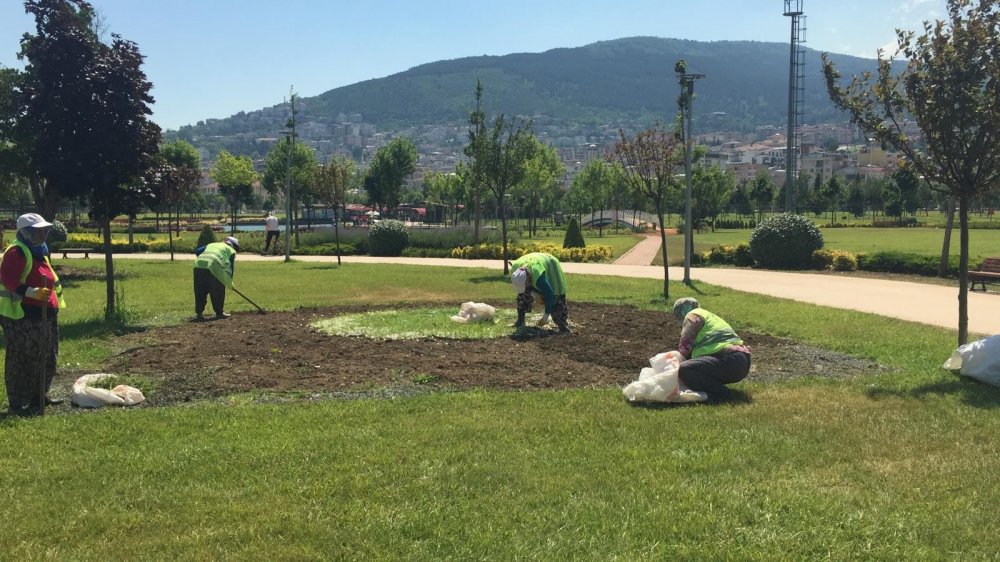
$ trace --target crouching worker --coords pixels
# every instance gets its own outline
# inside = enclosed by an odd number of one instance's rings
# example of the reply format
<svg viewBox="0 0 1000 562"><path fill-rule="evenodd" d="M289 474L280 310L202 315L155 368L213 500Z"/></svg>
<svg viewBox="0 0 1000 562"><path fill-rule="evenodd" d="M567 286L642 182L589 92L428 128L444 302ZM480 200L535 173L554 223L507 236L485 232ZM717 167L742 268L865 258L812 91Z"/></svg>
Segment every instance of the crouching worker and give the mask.
<svg viewBox="0 0 1000 562"><path fill-rule="evenodd" d="M526 313L531 311L535 298L542 299L544 306L544 314L536 325L540 327L547 325L551 318L557 325L560 333L569 333L568 320L568 311L566 303L566 292L567 284L559 261L551 254L537 252L527 254L512 263L513 272L510 279L517 296L517 309L518 317L514 327L524 327Z"/></svg>
<svg viewBox="0 0 1000 562"><path fill-rule="evenodd" d="M674 303L673 314L682 324L680 342L677 349L686 359L680 363L678 375L681 381L691 389L707 393L709 401L724 401L732 397L725 385L741 381L748 375L751 363L750 351L728 323L721 318L700 307L699 302L693 298L681 298Z"/></svg>
<svg viewBox="0 0 1000 562"><path fill-rule="evenodd" d="M224 310L226 287L233 287L233 280L235 265L235 258L239 248L238 240L233 237L226 237L223 242L212 243L196 248L195 253L197 257L194 263L194 287L196 320L201 321L205 320L203 313L209 296L210 296L216 319L221 319L229 316Z"/></svg>
<svg viewBox="0 0 1000 562"><path fill-rule="evenodd" d="M60 280L50 263L46 239L52 225L36 213L27 213L17 219L16 238L5 251L0 266L0 321L6 338L5 381L10 415L30 416L43 414L45 405L57 405L61 400L50 399L47 395L56 371L59 334L57 316L60 309L65 307Z"/></svg>

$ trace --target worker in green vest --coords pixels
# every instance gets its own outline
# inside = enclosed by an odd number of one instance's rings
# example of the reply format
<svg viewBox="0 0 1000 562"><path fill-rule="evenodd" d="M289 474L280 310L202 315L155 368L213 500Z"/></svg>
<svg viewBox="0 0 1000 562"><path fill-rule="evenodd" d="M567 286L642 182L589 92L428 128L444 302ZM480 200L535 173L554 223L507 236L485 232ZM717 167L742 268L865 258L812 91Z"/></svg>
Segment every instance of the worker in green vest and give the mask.
<svg viewBox="0 0 1000 562"><path fill-rule="evenodd" d="M197 257L194 263L194 285L196 321L204 321L203 312L210 296L216 319L224 319L230 315L224 312L224 307L226 288L233 287L233 278L235 270L235 258L239 248L238 240L231 236L225 238L223 242L215 242L199 247L194 251Z"/></svg>
<svg viewBox="0 0 1000 562"><path fill-rule="evenodd" d="M547 325L550 319L556 323L560 333L570 333L568 322L568 311L566 303L566 294L567 284L560 263L557 258L547 253L536 252L526 254L512 263L511 281L517 296L517 307L518 317L514 327L524 327L526 313L531 311L535 299L540 298L544 305L544 313L536 325L540 327Z"/></svg>
<svg viewBox="0 0 1000 562"><path fill-rule="evenodd" d="M59 333L57 318L59 310L65 307L60 280L49 260L49 251L46 240L53 225L35 212L20 215L16 223L17 230L15 239L5 251L0 266L0 321L6 338L5 381L10 415L31 416L43 414L45 406L63 402L47 396L55 375L57 362Z"/></svg>
<svg viewBox="0 0 1000 562"><path fill-rule="evenodd" d="M726 385L741 381L748 375L751 364L751 353L742 340L725 320L701 307L695 298L681 298L673 304L673 314L682 324L680 341L677 350L686 359L680 363L678 374L681 381L691 389L707 393L709 401L726 401L733 395Z"/></svg>

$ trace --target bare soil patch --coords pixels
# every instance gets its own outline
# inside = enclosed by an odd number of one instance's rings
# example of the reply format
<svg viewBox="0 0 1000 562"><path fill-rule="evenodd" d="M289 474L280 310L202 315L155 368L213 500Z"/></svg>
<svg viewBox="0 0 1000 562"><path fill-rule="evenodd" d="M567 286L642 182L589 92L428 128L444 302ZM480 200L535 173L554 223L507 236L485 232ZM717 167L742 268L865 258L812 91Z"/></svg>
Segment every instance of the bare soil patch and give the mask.
<svg viewBox="0 0 1000 562"><path fill-rule="evenodd" d="M426 391L479 389L530 390L621 387L634 380L653 355L676 347L680 324L667 312L639 310L633 307L570 302L570 319L574 332L563 336L543 329L537 337L525 339L463 340L430 339L385 341L324 335L308 327L311 322L343 313L382 309L386 307L345 307L274 312L266 314L238 313L227 319L168 327L120 336L113 341L118 353L105 365L106 372L140 375L156 383L149 405L167 405L256 391L268 396L305 393L310 396L394 395ZM875 363L764 334L741 333L754 356L750 380L776 380L804 376L841 378L878 373L885 369ZM490 303L502 307L511 303Z"/></svg>

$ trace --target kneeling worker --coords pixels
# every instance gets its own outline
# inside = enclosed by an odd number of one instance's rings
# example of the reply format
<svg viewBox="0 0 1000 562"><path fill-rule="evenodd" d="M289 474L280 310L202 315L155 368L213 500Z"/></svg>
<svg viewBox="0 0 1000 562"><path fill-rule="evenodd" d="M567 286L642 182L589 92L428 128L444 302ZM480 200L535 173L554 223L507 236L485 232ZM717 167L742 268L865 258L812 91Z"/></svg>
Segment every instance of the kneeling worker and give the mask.
<svg viewBox="0 0 1000 562"><path fill-rule="evenodd" d="M550 316L559 328L560 333L569 333L568 320L568 311L566 303L566 292L567 284L558 258L546 253L535 252L526 254L512 263L511 281L517 296L517 307L518 317L515 327L524 327L526 313L530 311L536 297L541 298L544 305L544 313L537 325L541 327L549 322Z"/></svg>
<svg viewBox="0 0 1000 562"><path fill-rule="evenodd" d="M680 365L678 374L681 381L691 389L707 393L709 401L725 401L731 397L731 392L725 386L742 380L748 375L751 363L750 351L726 321L701 307L695 298L681 298L673 304L673 315L682 322L680 342L677 349L686 359Z"/></svg>
<svg viewBox="0 0 1000 562"><path fill-rule="evenodd" d="M223 242L213 242L194 250L197 257L194 263L194 285L196 320L200 321L204 320L203 312L210 295L216 319L221 319L229 316L224 310L226 287L233 287L233 280L235 265L235 258L239 248L238 240L233 237L226 237Z"/></svg>

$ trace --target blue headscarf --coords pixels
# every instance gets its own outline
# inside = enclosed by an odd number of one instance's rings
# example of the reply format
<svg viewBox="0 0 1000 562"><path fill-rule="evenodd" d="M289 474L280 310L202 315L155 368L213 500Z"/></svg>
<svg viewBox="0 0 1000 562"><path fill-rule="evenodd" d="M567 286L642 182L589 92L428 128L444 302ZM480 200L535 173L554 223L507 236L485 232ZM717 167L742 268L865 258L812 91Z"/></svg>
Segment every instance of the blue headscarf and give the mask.
<svg viewBox="0 0 1000 562"><path fill-rule="evenodd" d="M30 236L26 236L23 229L17 231L16 238L29 247L30 250L33 255L39 257L44 257L49 255L49 251L46 240L41 243L42 244L36 245L32 244Z"/></svg>

